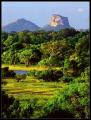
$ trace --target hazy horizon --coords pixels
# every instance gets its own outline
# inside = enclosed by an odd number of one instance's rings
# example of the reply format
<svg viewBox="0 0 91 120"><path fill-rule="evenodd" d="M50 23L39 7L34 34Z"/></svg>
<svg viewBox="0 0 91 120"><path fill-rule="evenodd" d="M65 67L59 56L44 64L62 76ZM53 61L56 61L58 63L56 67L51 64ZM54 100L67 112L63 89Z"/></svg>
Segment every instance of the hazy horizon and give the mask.
<svg viewBox="0 0 91 120"><path fill-rule="evenodd" d="M19 19L23 18L30 21L34 23L40 27L42 27L47 24L49 23L50 18L52 15L53 14L58 14L63 16L68 17L69 22L70 26L71 26L77 29L88 29L89 27L89 2L2 2L2 26L4 26Z"/></svg>

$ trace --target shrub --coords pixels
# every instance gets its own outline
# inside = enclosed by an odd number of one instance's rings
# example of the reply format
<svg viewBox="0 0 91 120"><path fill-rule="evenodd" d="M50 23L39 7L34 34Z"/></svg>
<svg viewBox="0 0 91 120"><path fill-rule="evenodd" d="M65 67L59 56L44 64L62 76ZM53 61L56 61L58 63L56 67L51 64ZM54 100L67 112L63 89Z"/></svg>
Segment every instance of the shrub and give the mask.
<svg viewBox="0 0 91 120"><path fill-rule="evenodd" d="M1 69L2 70L1 75L2 73L2 78L6 77L8 72L8 69L10 68L6 67Z"/></svg>
<svg viewBox="0 0 91 120"><path fill-rule="evenodd" d="M28 74L26 75L31 76L35 76L36 70L32 70L26 73Z"/></svg>
<svg viewBox="0 0 91 120"><path fill-rule="evenodd" d="M27 74L30 75L32 75L40 79L42 79L46 81L58 81L59 78L63 76L63 74L61 70L57 70L49 69L48 70L42 71L31 71Z"/></svg>
<svg viewBox="0 0 91 120"><path fill-rule="evenodd" d="M8 97L8 96L3 90L1 93L2 97L1 95L2 103L2 109L1 114L2 118L6 118L9 117L10 114L8 112L9 107L12 103L13 105L13 103L15 99L12 97Z"/></svg>
<svg viewBox="0 0 91 120"><path fill-rule="evenodd" d="M59 78L59 81L65 82L69 82L73 81L74 78L72 77L66 76L62 76L64 77Z"/></svg>
<svg viewBox="0 0 91 120"><path fill-rule="evenodd" d="M59 108L58 109L67 111L71 112L74 116L76 118L80 118L78 119L83 118L89 118L90 114L89 111L90 113L89 109L90 111L89 106L90 108L89 103L89 89L88 91L89 85L85 83L70 83L72 84L68 85L68 87L66 87L63 91L59 91L51 102L52 104L51 106L54 106L54 109L53 107L51 107L52 111L56 109L55 108Z"/></svg>
<svg viewBox="0 0 91 120"><path fill-rule="evenodd" d="M46 65L47 67L48 63L47 65L47 60L46 59L42 59L42 60L38 62L38 65Z"/></svg>
<svg viewBox="0 0 91 120"><path fill-rule="evenodd" d="M2 69L2 73L1 71L2 77L2 78L9 77L14 77L16 75L13 70L9 70L8 71L9 67L5 67L3 68Z"/></svg>
<svg viewBox="0 0 91 120"><path fill-rule="evenodd" d="M84 83L84 82L88 83L90 80L90 68L88 66L87 69L86 67L82 73L81 71L81 75L78 77L74 79L74 82Z"/></svg>
<svg viewBox="0 0 91 120"><path fill-rule="evenodd" d="M56 59L56 55L55 57L51 56L50 57L42 60L38 63L38 65L42 65L51 66L57 66L62 65L62 60L60 63L60 61L57 57Z"/></svg>
<svg viewBox="0 0 91 120"><path fill-rule="evenodd" d="M21 75L17 74L15 77L15 78L17 81L18 83L21 79L22 80L26 79L26 74Z"/></svg>
<svg viewBox="0 0 91 120"><path fill-rule="evenodd" d="M20 105L20 101L19 101L12 97L10 97L6 94L4 94L6 93L2 91L2 111L1 112L2 118L8 119L6 118L30 118L32 113L33 113L33 108L32 108L30 103L28 100L27 105L28 105L24 110L24 107ZM25 104L25 101L24 102Z"/></svg>
<svg viewBox="0 0 91 120"><path fill-rule="evenodd" d="M8 77L15 77L16 73L12 70L9 70L8 73Z"/></svg>

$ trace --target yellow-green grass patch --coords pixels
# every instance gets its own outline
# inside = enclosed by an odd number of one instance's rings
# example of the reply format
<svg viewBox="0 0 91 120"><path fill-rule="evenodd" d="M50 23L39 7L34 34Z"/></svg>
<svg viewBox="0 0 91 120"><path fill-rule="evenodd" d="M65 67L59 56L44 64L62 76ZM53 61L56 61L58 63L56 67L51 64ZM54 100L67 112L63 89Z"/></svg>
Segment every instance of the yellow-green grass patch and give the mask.
<svg viewBox="0 0 91 120"><path fill-rule="evenodd" d="M28 76L25 80L18 82L14 79L4 79L4 81L7 81L7 84L3 84L2 86L2 90L6 91L7 94L11 96L11 95L18 99L30 99L31 97L35 97L35 96L42 99L44 98L48 98L53 96L58 90L60 90L65 89L63 88L67 86L67 84L59 82L45 82L41 80L37 80L39 79L33 77L33 78Z"/></svg>

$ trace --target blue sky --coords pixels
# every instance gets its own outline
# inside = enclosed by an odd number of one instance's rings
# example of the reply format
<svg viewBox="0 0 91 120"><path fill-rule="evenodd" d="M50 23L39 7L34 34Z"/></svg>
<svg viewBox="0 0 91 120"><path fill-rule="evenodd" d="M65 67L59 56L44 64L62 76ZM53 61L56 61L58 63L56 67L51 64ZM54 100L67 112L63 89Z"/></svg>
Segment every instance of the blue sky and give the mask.
<svg viewBox="0 0 91 120"><path fill-rule="evenodd" d="M2 2L2 25L7 25L7 24L12 22L18 19L23 18L27 19L27 20L31 21L41 27L47 24L48 24L49 21L51 16L53 15L51 14L58 14L63 16L68 17L70 25L73 27L77 28L78 29L85 29L89 28L89 2Z"/></svg>

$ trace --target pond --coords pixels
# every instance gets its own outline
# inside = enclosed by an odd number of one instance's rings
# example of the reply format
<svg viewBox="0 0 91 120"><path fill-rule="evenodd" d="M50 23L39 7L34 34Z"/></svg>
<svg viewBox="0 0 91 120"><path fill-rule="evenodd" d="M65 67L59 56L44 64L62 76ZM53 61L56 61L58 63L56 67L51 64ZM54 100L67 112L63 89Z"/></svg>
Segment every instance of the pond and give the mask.
<svg viewBox="0 0 91 120"><path fill-rule="evenodd" d="M21 74L27 74L28 72L29 71L21 70L15 70L13 71L17 74L23 75Z"/></svg>

